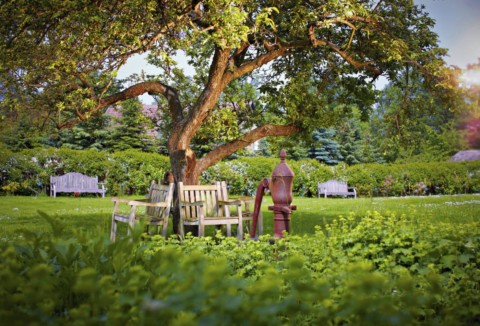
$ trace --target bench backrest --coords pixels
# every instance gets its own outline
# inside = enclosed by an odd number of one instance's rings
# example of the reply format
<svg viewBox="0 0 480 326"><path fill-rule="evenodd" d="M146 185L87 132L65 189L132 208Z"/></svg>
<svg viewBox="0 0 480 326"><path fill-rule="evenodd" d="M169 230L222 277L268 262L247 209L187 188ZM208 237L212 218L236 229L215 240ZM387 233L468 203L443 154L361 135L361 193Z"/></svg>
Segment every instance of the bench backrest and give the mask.
<svg viewBox="0 0 480 326"><path fill-rule="evenodd" d="M199 202L203 202L206 216L219 216L219 207L218 203L221 192L219 184L211 185L184 185L183 182L178 182L178 190L180 202L192 203ZM183 219L192 221L197 220L200 213L201 206L188 206L182 208Z"/></svg>
<svg viewBox="0 0 480 326"><path fill-rule="evenodd" d="M71 172L61 176L51 176L50 180L52 184L55 184L57 191L64 189L98 189L98 176L92 177L86 176L80 173L75 172Z"/></svg>
<svg viewBox="0 0 480 326"><path fill-rule="evenodd" d="M347 183L341 181L335 180L330 180L326 182L318 184L318 188L323 192L325 191L330 192L342 192L346 193L348 192L348 188Z"/></svg>

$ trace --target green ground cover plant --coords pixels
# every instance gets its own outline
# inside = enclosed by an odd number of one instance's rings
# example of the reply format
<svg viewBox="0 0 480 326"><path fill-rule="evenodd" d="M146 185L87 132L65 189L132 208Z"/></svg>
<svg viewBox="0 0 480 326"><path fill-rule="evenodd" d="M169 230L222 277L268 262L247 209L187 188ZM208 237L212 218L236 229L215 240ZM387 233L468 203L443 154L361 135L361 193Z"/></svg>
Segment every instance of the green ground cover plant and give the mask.
<svg viewBox="0 0 480 326"><path fill-rule="evenodd" d="M480 277L480 222L476 214L480 201L478 196L444 196L416 198L313 199L294 199L299 208L292 223L296 227L313 218L318 226L304 234L296 230L284 239L272 242L269 235L262 236L259 241L239 241L219 234L202 238L188 237L182 241L172 237L166 240L159 236L144 236L142 224L137 227L130 238L124 237L113 243L108 240L108 200L96 198L61 198L61 204L77 208L64 212L57 205L50 206L50 214L38 213L38 220L44 219L45 232L29 224L21 237L0 242L0 317L3 322L14 324L82 324L115 325L121 324L154 325L160 322L171 325L215 325L236 324L275 325L281 324L304 325L479 325L480 311L478 304ZM25 203L28 198L2 197L2 217L12 204ZM24 209L26 215L35 214L35 207L41 208L41 201ZM71 224L72 218L84 221L80 226ZM83 217L98 214L96 222ZM105 205L104 212L97 213L97 205ZM273 222L266 216L266 227ZM318 212L310 211L307 207L314 207Z"/></svg>

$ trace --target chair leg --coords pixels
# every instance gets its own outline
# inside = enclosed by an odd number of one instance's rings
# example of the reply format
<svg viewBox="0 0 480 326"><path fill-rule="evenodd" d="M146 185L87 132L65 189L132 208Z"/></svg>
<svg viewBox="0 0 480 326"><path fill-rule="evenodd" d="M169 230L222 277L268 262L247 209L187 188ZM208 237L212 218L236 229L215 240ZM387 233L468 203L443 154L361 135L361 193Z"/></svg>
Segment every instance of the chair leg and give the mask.
<svg viewBox="0 0 480 326"><path fill-rule="evenodd" d="M162 235L165 239L167 235L168 221L168 217L166 218L164 218L164 220L162 224Z"/></svg>
<svg viewBox="0 0 480 326"><path fill-rule="evenodd" d="M180 220L179 225L180 237L183 239L185 235L185 231L184 224L182 220Z"/></svg>
<svg viewBox="0 0 480 326"><path fill-rule="evenodd" d="M239 240L243 240L243 222L241 221L239 221L239 223L237 227L237 237Z"/></svg>
<svg viewBox="0 0 480 326"><path fill-rule="evenodd" d="M259 212L258 221L258 235L262 235L263 233L263 215L261 211Z"/></svg>
<svg viewBox="0 0 480 326"><path fill-rule="evenodd" d="M116 236L117 228L116 220L113 218L112 217L111 232L110 237L112 241L115 241Z"/></svg>

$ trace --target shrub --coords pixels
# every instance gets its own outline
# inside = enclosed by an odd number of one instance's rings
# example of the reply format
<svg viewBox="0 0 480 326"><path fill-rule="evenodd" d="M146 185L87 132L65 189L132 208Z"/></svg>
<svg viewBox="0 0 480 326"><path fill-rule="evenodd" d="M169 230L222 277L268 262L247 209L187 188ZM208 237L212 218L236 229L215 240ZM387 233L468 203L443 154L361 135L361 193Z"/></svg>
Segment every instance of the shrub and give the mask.
<svg viewBox="0 0 480 326"><path fill-rule="evenodd" d="M97 232L67 231L60 222L49 218L53 233L25 232L23 239L14 245L0 244L0 317L5 324L84 324L107 325L129 324L152 325L157 323L198 325L253 324L270 325L287 324L310 325L314 324L369 325L468 325L477 323L480 316L477 303L479 295L480 263L476 254L480 248L480 240L477 233L479 223L432 223L429 219L412 221L404 216L383 216L374 212L359 221L353 216L339 218L322 230L318 227L314 236L290 236L272 242L266 234L257 241L239 241L221 236L197 238L187 236L181 243L175 237L166 240L159 236L142 239L142 224L134 229L131 237L113 243Z"/></svg>
<svg viewBox="0 0 480 326"><path fill-rule="evenodd" d="M2 157L0 161L0 188L5 192L11 192L17 194L30 194L45 191L50 181L50 175L62 175L69 172L79 172L91 176L98 176L100 181L105 182L109 194L114 195L124 192L133 193L146 193L148 186L152 180L163 179L164 173L170 169L169 158L157 154L147 153L132 150L110 154L93 150L79 150L49 148L45 149L27 150L16 153L0 150Z"/></svg>
<svg viewBox="0 0 480 326"><path fill-rule="evenodd" d="M101 181L105 182L110 196L123 192L130 193L146 193L148 186L152 180L162 179L166 171L170 170L169 157L132 150L121 152L109 153L92 150L79 151L68 149L37 149L13 153L0 146L0 192L19 194L38 194L41 190L45 191L51 175L59 175L69 172L79 172L92 176L97 175ZM326 166L310 159L298 161L286 159L295 174L293 193L298 196L317 196L317 183L326 181L333 178L344 181L357 189L357 194L361 196L396 196L471 193L480 192L480 161L472 162L444 162L397 164L361 164L350 166L343 164L332 167ZM205 171L201 177L201 182L208 183L219 180L227 181L230 193L240 195L254 195L259 184L265 178L270 178L274 169L280 161L278 158L253 157L219 162Z"/></svg>

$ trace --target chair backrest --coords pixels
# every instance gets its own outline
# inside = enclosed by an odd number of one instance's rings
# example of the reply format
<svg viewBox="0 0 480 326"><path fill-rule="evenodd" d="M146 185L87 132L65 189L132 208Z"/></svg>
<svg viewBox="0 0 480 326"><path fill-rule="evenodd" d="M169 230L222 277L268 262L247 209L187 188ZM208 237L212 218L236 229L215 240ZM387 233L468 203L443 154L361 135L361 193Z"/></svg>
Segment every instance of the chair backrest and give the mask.
<svg viewBox="0 0 480 326"><path fill-rule="evenodd" d="M174 184L175 183L171 183L167 185L162 185L152 182L147 195L147 200L152 203L162 202L166 202L170 204L166 207L146 207L146 214L153 217L164 217L169 215L172 201L173 200Z"/></svg>
<svg viewBox="0 0 480 326"><path fill-rule="evenodd" d="M205 209L205 216L209 217L218 216L219 210L218 200L221 198L220 193L219 184L211 185L184 185L183 182L178 182L178 190L180 202L194 203L197 202L203 202ZM197 206L182 207L182 214L185 220L193 221L198 219L200 207Z"/></svg>

